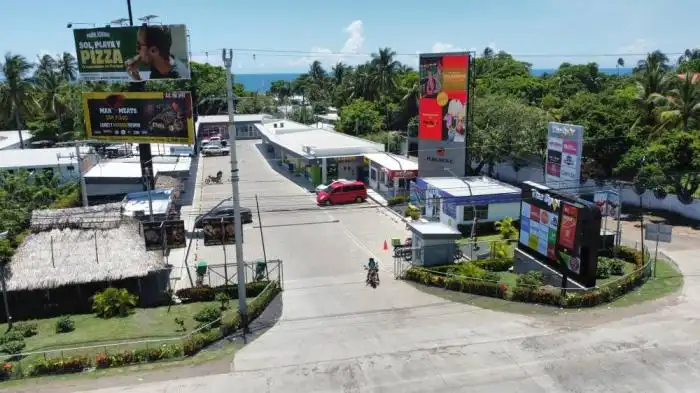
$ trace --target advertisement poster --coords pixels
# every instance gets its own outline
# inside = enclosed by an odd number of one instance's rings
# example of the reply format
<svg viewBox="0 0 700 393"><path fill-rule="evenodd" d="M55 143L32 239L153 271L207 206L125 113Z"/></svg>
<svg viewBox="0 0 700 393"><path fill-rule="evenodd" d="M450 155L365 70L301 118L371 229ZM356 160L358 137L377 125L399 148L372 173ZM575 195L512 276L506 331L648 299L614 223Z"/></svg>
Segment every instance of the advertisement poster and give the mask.
<svg viewBox="0 0 700 393"><path fill-rule="evenodd" d="M165 248L169 249L182 248L186 247L186 233L183 220L172 220L174 221L154 222L142 222L145 242L145 246L147 250L156 250ZM165 243L163 238L165 234Z"/></svg>
<svg viewBox="0 0 700 393"><path fill-rule="evenodd" d="M608 191L603 191L601 192L596 192L594 195L594 202L600 210L603 217L611 217L615 218L619 216L621 207L620 198L618 192Z"/></svg>
<svg viewBox="0 0 700 393"><path fill-rule="evenodd" d="M420 88L419 117L419 139L423 139L439 141L465 142L465 137L467 121L467 114L469 63L470 59L467 53L444 54L422 54L419 58Z"/></svg>
<svg viewBox="0 0 700 393"><path fill-rule="evenodd" d="M454 142L437 140L419 139L418 144L418 175L421 177L440 177L456 175L457 176L465 176L466 169L465 164L466 157L465 144L462 142Z"/></svg>
<svg viewBox="0 0 700 393"><path fill-rule="evenodd" d="M545 176L545 182L547 186L556 189L571 189L578 188L580 184L581 172L581 162L583 147L583 140L584 130L582 126L550 122L548 125L547 154Z"/></svg>
<svg viewBox="0 0 700 393"><path fill-rule="evenodd" d="M105 27L73 30L79 78L83 81L92 81L129 82L156 79L190 79L190 71L188 57L187 35L185 25L149 25L147 26Z"/></svg>
<svg viewBox="0 0 700 393"><path fill-rule="evenodd" d="M562 208L561 223L559 237L559 245L571 250L574 249L576 241L576 234L578 218L578 209L575 207L565 203Z"/></svg>
<svg viewBox="0 0 700 393"><path fill-rule="evenodd" d="M236 226L233 217L217 217L215 218L204 218L203 223L204 245L207 246L214 245L235 244Z"/></svg>
<svg viewBox="0 0 700 393"><path fill-rule="evenodd" d="M192 116L192 101L190 92L174 92L170 93L156 92L124 92L118 93L101 92L83 94L87 138L92 139L122 142L149 143L194 144L194 126Z"/></svg>

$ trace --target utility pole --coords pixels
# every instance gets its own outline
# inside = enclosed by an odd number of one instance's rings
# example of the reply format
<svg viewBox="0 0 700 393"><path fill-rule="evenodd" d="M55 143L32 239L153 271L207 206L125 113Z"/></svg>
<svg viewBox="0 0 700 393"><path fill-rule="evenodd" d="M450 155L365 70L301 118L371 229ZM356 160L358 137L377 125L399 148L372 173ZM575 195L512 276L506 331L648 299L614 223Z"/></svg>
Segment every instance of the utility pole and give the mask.
<svg viewBox="0 0 700 393"><path fill-rule="evenodd" d="M246 298L246 285L245 268L243 254L242 224L240 211L239 174L236 150L236 137L234 113L233 79L231 71L233 55L232 54L232 49L222 49L222 59L226 69L227 98L229 119L229 138L232 192L232 199L234 210L235 240L238 291L239 309L239 313L241 317L241 322L244 329L244 333L248 333L248 316Z"/></svg>
<svg viewBox="0 0 700 393"><path fill-rule="evenodd" d="M151 144L146 143L138 143L139 155L142 176L144 180L143 186L145 191L146 190L154 188L154 179L149 175L153 172ZM141 92L145 90L145 81L139 82L130 82L128 92ZM131 0L127 0L128 16L129 26L133 26L133 17L131 4Z"/></svg>
<svg viewBox="0 0 700 393"><path fill-rule="evenodd" d="M88 197L86 188L86 184L84 176L82 169L82 159L80 153L80 147L77 143L75 146L75 151L80 183L83 207L88 207Z"/></svg>

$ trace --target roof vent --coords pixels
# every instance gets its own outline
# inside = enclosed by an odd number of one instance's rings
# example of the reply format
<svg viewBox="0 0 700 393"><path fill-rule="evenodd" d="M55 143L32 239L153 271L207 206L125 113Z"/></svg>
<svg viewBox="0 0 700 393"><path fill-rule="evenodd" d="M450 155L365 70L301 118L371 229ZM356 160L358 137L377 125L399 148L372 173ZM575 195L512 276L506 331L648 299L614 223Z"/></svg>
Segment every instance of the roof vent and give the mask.
<svg viewBox="0 0 700 393"><path fill-rule="evenodd" d="M275 123L273 124L274 128L277 128L277 123Z"/></svg>
<svg viewBox="0 0 700 393"><path fill-rule="evenodd" d="M280 124L280 128L283 128L284 127L284 123L282 122L280 123L278 124Z"/></svg>

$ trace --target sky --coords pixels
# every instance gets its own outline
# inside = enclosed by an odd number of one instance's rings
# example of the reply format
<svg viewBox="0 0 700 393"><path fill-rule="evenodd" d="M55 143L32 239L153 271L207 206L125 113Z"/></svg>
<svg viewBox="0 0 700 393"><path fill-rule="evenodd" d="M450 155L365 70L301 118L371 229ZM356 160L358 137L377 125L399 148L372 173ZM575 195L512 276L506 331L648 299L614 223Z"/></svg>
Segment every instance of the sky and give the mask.
<svg viewBox="0 0 700 393"><path fill-rule="evenodd" d="M506 51L538 68L556 68L563 62L579 63L596 62L602 67L614 67L618 56L631 66L647 51L661 49L675 60L684 49L700 47L700 25L697 21L697 7L697 0L526 0L477 1L473 0L442 0L438 2L411 0L355 0L351 1L307 0L132 0L133 20L148 14L159 15L157 21L167 24L186 24L190 32L192 60L221 65L221 48L233 48L233 73L285 73L304 72L312 61L319 60L328 67L340 60L351 65L363 62L381 47L389 47L397 53L397 60L412 66L417 65L418 53L469 50L481 53L485 47ZM25 1L5 0L0 8L0 52L20 53L33 60L39 55L68 51L75 53L72 33L66 26L67 22L103 25L128 15L126 0L64 0L59 3L33 2L30 9Z"/></svg>

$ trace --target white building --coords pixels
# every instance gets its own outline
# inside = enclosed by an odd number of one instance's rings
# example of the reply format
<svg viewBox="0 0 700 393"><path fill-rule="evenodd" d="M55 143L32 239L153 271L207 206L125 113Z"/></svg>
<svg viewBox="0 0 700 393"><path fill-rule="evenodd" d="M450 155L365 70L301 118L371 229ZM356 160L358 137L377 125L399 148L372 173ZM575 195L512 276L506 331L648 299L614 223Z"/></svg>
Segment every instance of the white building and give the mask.
<svg viewBox="0 0 700 393"><path fill-rule="evenodd" d="M364 162L364 155L369 153L384 152L384 145L331 130L318 128L286 120L274 120L255 125L261 135L265 151L282 165L286 165L288 171L305 175L314 185L325 184L332 179L364 180L368 173L368 168Z"/></svg>
<svg viewBox="0 0 700 393"><path fill-rule="evenodd" d="M389 153L372 153L364 155L365 159L369 166L369 187L376 191L385 197L393 197L406 194L409 190L410 180L415 179L418 174L418 163L401 156Z"/></svg>
<svg viewBox="0 0 700 393"><path fill-rule="evenodd" d="M20 149L20 134L16 131L0 131L0 150ZM25 148L28 148L32 139L32 133L27 130L23 130L21 133Z"/></svg>
<svg viewBox="0 0 700 393"><path fill-rule="evenodd" d="M195 126L197 138L200 140L208 136L218 135L227 141L229 137L228 129L229 123L229 115L210 115L208 116L199 116ZM234 123L237 139L257 139L261 137L255 125L273 118L267 114L236 114L234 117Z"/></svg>
<svg viewBox="0 0 700 393"><path fill-rule="evenodd" d="M521 189L487 177L470 177L466 178L446 177L429 177L427 178L417 178L411 187L411 202L424 207L424 217L437 220L454 229L459 225L472 224L475 210L477 223L494 222L509 216L517 221L520 216Z"/></svg>
<svg viewBox="0 0 700 393"><path fill-rule="evenodd" d="M0 153L0 172L5 171L12 172L20 170L25 170L30 172L41 171L49 171L58 177L60 183L65 183L79 180L79 170L85 173L93 167L97 160L94 151L91 147L80 147L81 161L80 169L79 167L75 147L63 147L61 148L31 149L19 149L3 150Z"/></svg>

